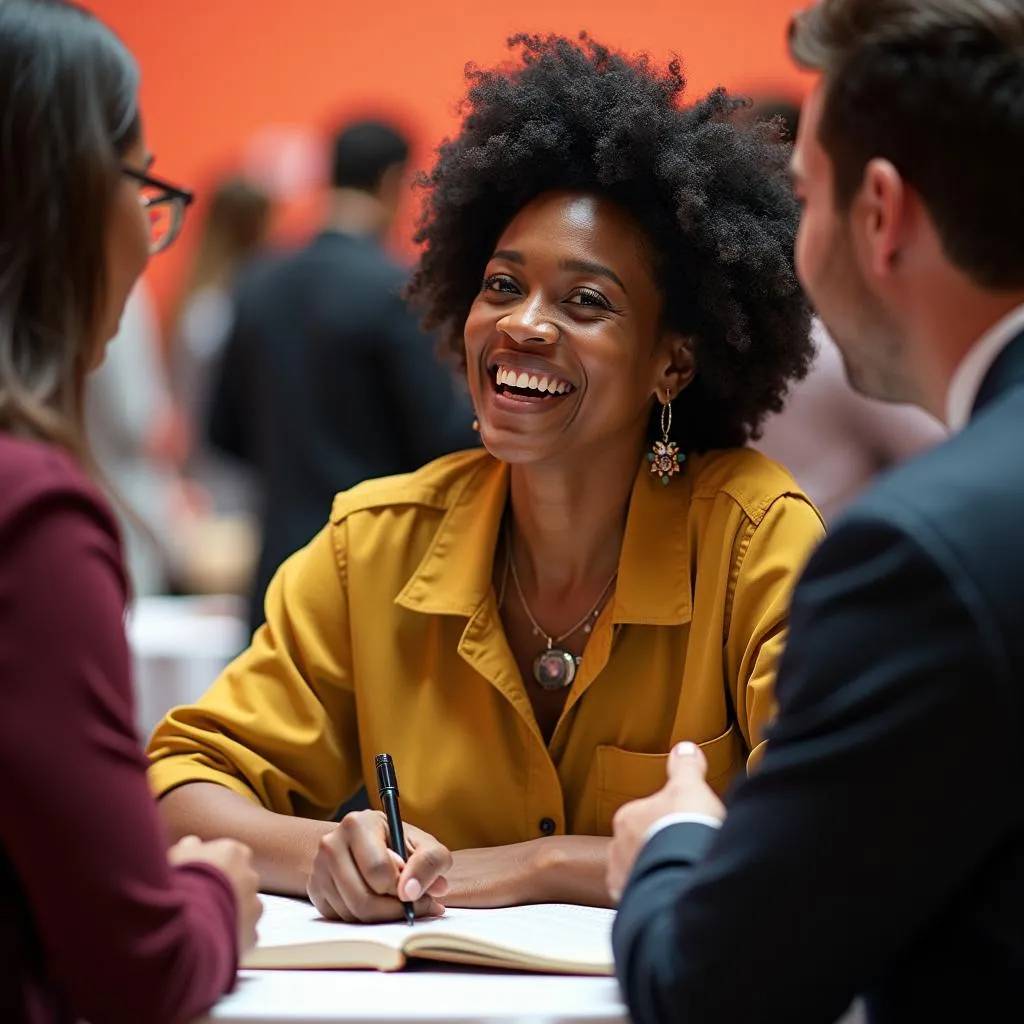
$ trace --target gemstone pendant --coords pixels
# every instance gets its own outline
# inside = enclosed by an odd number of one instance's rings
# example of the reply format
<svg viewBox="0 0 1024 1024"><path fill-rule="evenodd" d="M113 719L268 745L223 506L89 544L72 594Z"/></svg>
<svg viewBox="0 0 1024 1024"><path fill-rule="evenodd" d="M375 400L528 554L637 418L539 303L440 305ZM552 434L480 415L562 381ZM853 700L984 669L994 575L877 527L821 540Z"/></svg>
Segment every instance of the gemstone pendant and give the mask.
<svg viewBox="0 0 1024 1024"><path fill-rule="evenodd" d="M575 678L577 666L577 658L566 650L556 647L552 647L541 651L534 660L532 668L534 679L546 691L556 691L569 687Z"/></svg>

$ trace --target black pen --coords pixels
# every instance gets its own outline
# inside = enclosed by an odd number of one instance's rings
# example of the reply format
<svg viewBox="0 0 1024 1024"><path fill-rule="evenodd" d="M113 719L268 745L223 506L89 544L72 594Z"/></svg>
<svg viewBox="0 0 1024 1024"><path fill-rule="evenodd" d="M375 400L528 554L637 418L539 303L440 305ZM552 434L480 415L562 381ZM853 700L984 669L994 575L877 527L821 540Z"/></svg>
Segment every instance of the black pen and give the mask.
<svg viewBox="0 0 1024 1024"><path fill-rule="evenodd" d="M375 761L379 796L386 816L391 848L405 862L407 858L399 801L399 792L393 760L388 753L378 754ZM415 914L413 903L402 901L407 922L412 926Z"/></svg>

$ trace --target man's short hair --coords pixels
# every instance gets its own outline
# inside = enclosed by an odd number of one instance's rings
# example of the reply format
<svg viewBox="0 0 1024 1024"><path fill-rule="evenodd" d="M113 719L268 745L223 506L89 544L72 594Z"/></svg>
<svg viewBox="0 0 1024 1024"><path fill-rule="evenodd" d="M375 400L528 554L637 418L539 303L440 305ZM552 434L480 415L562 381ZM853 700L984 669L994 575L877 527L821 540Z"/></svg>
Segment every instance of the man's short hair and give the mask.
<svg viewBox="0 0 1024 1024"><path fill-rule="evenodd" d="M877 157L890 161L926 204L949 258L980 286L996 289L1024 287L1024 201L1020 192L1024 173L1024 0L822 0L793 18L788 46L797 64L822 73L826 90L818 137L834 167L836 203L846 209L861 185L866 164Z"/></svg>
<svg viewBox="0 0 1024 1024"><path fill-rule="evenodd" d="M380 121L365 120L347 125L337 133L333 146L331 181L334 188L349 188L372 192L378 188L386 171L393 166L403 164L408 160L410 147L407 139L395 127Z"/></svg>

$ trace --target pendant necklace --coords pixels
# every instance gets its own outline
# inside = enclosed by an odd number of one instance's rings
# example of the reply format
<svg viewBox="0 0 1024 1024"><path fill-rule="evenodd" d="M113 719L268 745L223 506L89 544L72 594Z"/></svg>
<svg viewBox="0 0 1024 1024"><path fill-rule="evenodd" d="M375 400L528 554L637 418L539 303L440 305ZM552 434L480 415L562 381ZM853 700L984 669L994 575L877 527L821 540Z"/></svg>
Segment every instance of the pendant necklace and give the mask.
<svg viewBox="0 0 1024 1024"><path fill-rule="evenodd" d="M548 635L537 622L529 608L519 580L513 556L511 538L511 529L506 519L506 574L510 571L519 600L536 636L544 637L546 647L534 657L532 668L533 679L546 691L556 691L569 687L572 683L582 659L558 645L581 629L588 634L592 631L592 621L597 619L606 596L617 578L617 569L606 584L593 607L570 629L556 637ZM501 597L504 597L504 580Z"/></svg>

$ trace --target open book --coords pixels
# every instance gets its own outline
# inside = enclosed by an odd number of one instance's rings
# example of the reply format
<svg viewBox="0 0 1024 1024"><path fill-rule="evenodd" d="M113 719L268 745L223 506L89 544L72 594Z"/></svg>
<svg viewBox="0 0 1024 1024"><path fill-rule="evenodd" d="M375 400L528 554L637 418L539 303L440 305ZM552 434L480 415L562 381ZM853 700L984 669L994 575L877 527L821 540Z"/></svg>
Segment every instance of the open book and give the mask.
<svg viewBox="0 0 1024 1024"><path fill-rule="evenodd" d="M483 966L567 974L613 975L611 931L615 911L561 904L543 904L487 910L449 909L443 918L417 919L414 924L349 924L323 919L309 902L263 894L264 913L258 925L259 945L243 959L243 968L307 969L370 968L387 971L402 969L408 956Z"/></svg>

